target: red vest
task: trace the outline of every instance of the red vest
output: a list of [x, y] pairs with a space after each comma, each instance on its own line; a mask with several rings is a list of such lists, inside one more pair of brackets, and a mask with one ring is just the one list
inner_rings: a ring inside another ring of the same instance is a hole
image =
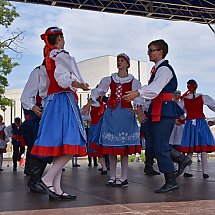
[[48, 93], [47, 93], [48, 95], [56, 93], [65, 92], [72, 92], [77, 102], [78, 102], [78, 97], [76, 92], [74, 92], [69, 88], [63, 88], [59, 86], [54, 76], [54, 74], [55, 68], [55, 61], [51, 59], [49, 60], [51, 60], [51, 64], [52, 64], [51, 68], [54, 68], [54, 69], [50, 70], [47, 70], [47, 72], [50, 82], [48, 89]]
[[[121, 85], [122, 89], [122, 96], [125, 95], [125, 92], [133, 90], [132, 89], [132, 84], [133, 78], [130, 82], [122, 84], [116, 83], [115, 83], [112, 78], [110, 86], [111, 92], [111, 94], [109, 100], [107, 102], [107, 106], [109, 106], [113, 109], [115, 109], [120, 101], [118, 99], [117, 101], [116, 90], [118, 85]], [[129, 102], [125, 101], [121, 96], [121, 107], [124, 108], [132, 108], [132, 106], [131, 102]]]
[[91, 106], [91, 113], [90, 111], [91, 119], [91, 125], [97, 125], [99, 121], [103, 115], [105, 110], [105, 106], [103, 102], [102, 101], [101, 99], [100, 102], [99, 100], [100, 105], [99, 107]]
[[187, 113], [186, 119], [194, 119], [205, 118], [205, 116], [203, 112], [203, 102], [202, 95], [199, 96], [194, 99], [190, 99], [184, 98], [184, 104], [186, 111], [186, 115]]

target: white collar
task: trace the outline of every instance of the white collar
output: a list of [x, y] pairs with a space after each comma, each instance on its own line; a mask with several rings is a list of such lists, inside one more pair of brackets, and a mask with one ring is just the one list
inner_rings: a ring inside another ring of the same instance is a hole
[[119, 73], [113, 73], [111, 76], [115, 83], [119, 83], [123, 84], [124, 83], [128, 83], [134, 79], [134, 76], [130, 74], [127, 74], [129, 75], [123, 78], [119, 77], [118, 74]]
[[156, 68], [162, 63], [166, 60], [164, 59], [163, 59], [159, 61], [155, 64], [155, 68]]

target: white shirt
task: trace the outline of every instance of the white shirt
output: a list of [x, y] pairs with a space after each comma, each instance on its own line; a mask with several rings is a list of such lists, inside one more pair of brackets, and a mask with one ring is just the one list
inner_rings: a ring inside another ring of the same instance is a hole
[[32, 107], [36, 105], [36, 97], [39, 90], [39, 95], [43, 100], [47, 95], [47, 94], [49, 83], [49, 79], [44, 65], [41, 65], [33, 70], [30, 75], [28, 80], [25, 86], [20, 99], [23, 107], [24, 108], [28, 110], [32, 110]]
[[[110, 76], [106, 77], [101, 80], [97, 88], [91, 90], [91, 99], [95, 102], [94, 106], [100, 106], [98, 101], [96, 100], [100, 97], [98, 96], [103, 96], [108, 92], [111, 82], [111, 77], [115, 83], [121, 83], [119, 84], [130, 83], [128, 82], [132, 81], [132, 91], [135, 91], [141, 88], [141, 82], [136, 79], [135, 79], [133, 75], [129, 74], [128, 75], [127, 77], [122, 78], [118, 76], [118, 73], [114, 73]], [[134, 102], [138, 105], [143, 103], [141, 98], [136, 98]]]
[[59, 86], [65, 89], [65, 88], [69, 88], [74, 91], [77, 89], [72, 87], [72, 82], [76, 81], [77, 80], [82, 83], [85, 83], [78, 68], [76, 63], [75, 58], [70, 56], [69, 53], [62, 49], [54, 49], [56, 50], [52, 50], [49, 57], [55, 61], [55, 65], [56, 67], [54, 72], [54, 76]]
[[155, 76], [153, 80], [149, 85], [145, 85], [140, 89], [138, 90], [140, 94], [140, 97], [142, 97], [148, 100], [151, 100], [157, 97], [165, 86], [169, 83], [173, 76], [172, 72], [168, 67], [164, 66], [162, 66], [159, 68], [158, 69], [157, 68], [161, 63], [165, 61], [165, 59], [163, 59], [161, 60], [155, 64], [155, 68], [157, 71], [156, 70]]

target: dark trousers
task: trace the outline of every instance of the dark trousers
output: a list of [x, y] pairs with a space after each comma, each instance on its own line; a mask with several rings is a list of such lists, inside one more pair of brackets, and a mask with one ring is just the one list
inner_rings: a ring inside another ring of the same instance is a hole
[[17, 162], [21, 160], [21, 155], [24, 154], [25, 150], [25, 147], [24, 146], [20, 146], [20, 142], [16, 141], [12, 141], [13, 149], [13, 157], [12, 155], [13, 163], [13, 167], [16, 168], [17, 168]]
[[146, 144], [148, 148], [146, 157], [147, 156], [155, 156], [158, 162], [158, 165], [160, 172], [165, 173], [169, 172], [174, 171], [174, 165], [172, 160], [170, 156], [171, 150], [171, 145], [169, 145], [169, 141], [172, 130], [175, 123], [175, 118], [169, 117], [161, 117], [161, 120], [158, 122], [152, 122], [150, 118], [147, 122], [147, 133], [146, 131], [147, 139], [147, 144]]
[[30, 164], [32, 156], [30, 153], [32, 149], [37, 136], [38, 131], [39, 127], [40, 118], [38, 118], [34, 117], [33, 120], [31, 116], [29, 120], [24, 122], [22, 125], [23, 134], [25, 142], [27, 146], [26, 158], [25, 167], [24, 173], [26, 174], [30, 174]]

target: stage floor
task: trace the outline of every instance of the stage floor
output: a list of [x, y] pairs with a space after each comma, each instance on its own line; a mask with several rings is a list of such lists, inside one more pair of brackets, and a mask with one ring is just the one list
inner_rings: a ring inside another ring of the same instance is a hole
[[[26, 185], [28, 177], [23, 175], [23, 169], [19, 168], [17, 172], [12, 172], [11, 167], [5, 167], [4, 171], [0, 172], [0, 215], [12, 214], [19, 215], [31, 214], [35, 215], [58, 214], [64, 215], [69, 214], [79, 215], [86, 214], [91, 214], [95, 215], [102, 214], [151, 214], [166, 214], [215, 214], [215, 160], [209, 160], [209, 179], [203, 179], [202, 173], [201, 162], [193, 162], [192, 169], [193, 178], [184, 178], [183, 175], [177, 178], [180, 189], [176, 191], [163, 194], [156, 194], [153, 191], [163, 185], [164, 181], [163, 176], [148, 176], [144, 175], [144, 163], [140, 162], [133, 163], [129, 163], [128, 179], [129, 183], [128, 187], [119, 188], [115, 187], [107, 187], [105, 184], [110, 176], [106, 175], [100, 175], [96, 167], [87, 167], [87, 161], [80, 160], [81, 167], [75, 168], [71, 168], [71, 163], [66, 166], [66, 171], [63, 172], [62, 185], [65, 191], [69, 192], [78, 196], [77, 200], [73, 201], [49, 201], [48, 196], [44, 194], [40, 194], [30, 193]], [[119, 169], [116, 170], [119, 174]]]

